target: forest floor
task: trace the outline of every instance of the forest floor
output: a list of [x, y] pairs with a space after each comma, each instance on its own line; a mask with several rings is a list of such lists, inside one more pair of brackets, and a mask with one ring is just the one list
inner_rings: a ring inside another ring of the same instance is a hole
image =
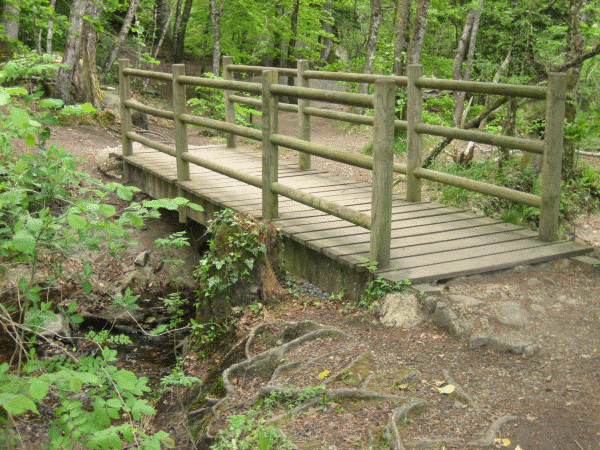
[[[332, 374], [362, 355], [367, 355], [369, 362], [367, 374], [358, 376], [365, 390], [367, 385], [407, 399], [424, 399], [428, 406], [409, 419], [400, 421], [398, 428], [406, 447], [429, 445], [433, 448], [490, 448], [482, 437], [498, 417], [507, 423], [492, 429], [495, 437], [507, 439], [494, 444], [509, 449], [597, 450], [600, 446], [600, 279], [596, 267], [569, 260], [452, 280], [436, 287], [438, 297], [449, 302], [467, 298], [473, 303], [466, 312], [498, 332], [513, 333], [540, 347], [534, 355], [525, 356], [486, 348], [470, 349], [469, 340], [452, 338], [434, 326], [430, 317], [423, 315], [417, 323], [403, 328], [383, 325], [371, 311], [347, 309], [339, 300], [284, 295], [280, 302], [267, 306], [258, 314], [250, 314], [241, 320], [232, 342], [242, 341], [252, 327], [267, 323], [277, 327], [287, 323], [310, 320], [336, 328], [345, 333], [344, 341], [300, 349], [293, 355], [305, 364], [294, 385], [320, 384], [319, 375], [328, 369]], [[285, 433], [301, 448], [345, 449], [377, 447], [377, 438], [393, 410], [393, 401], [365, 402], [332, 399], [322, 408], [312, 407], [283, 426]], [[52, 128], [52, 140], [83, 159], [82, 168], [95, 176], [107, 180], [97, 169], [111, 152], [119, 152], [120, 138], [109, 130], [89, 125]], [[171, 431], [179, 449], [198, 448], [190, 441], [185, 416], [179, 407], [183, 394], [173, 393], [160, 399], [157, 417], [150, 427]], [[323, 121], [314, 121], [312, 140], [342, 149], [359, 152], [368, 139], [364, 131], [343, 129]], [[138, 247], [125, 255], [125, 263], [131, 263], [136, 254], [143, 250], [154, 251], [154, 239], [178, 229], [178, 224], [165, 220], [155, 222], [138, 233]], [[508, 326], [477, 312], [503, 302], [513, 302], [526, 313], [525, 323]], [[589, 245], [600, 246], [600, 214], [580, 218], [574, 226], [575, 238]], [[190, 375], [205, 377], [228, 349], [202, 360], [193, 357], [186, 362]], [[365, 180], [369, 179], [369, 172], [314, 158], [313, 165]], [[440, 394], [437, 387], [450, 382], [448, 377], [468, 395], [459, 397]], [[295, 126], [293, 115], [280, 119], [281, 129], [293, 135]], [[172, 130], [151, 123], [152, 130], [172, 142]], [[190, 145], [205, 144], [210, 139], [190, 131]], [[113, 266], [100, 273], [100, 281], [123, 269]], [[254, 389], [237, 380], [238, 395]], [[191, 248], [183, 259], [193, 261], [199, 257]], [[411, 370], [416, 371], [412, 381], [401, 380]], [[282, 152], [286, 157], [295, 158], [294, 152]], [[311, 367], [306, 366], [306, 361], [315, 361]]]

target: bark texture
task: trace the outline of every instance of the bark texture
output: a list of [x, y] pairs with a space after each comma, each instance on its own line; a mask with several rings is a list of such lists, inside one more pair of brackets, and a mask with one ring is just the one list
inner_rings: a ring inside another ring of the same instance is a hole
[[[366, 49], [365, 62], [363, 66], [362, 72], [368, 74], [372, 73], [373, 59], [375, 55], [381, 18], [381, 4], [380, 0], [371, 0], [371, 8], [369, 32]], [[364, 94], [368, 92], [368, 84], [364, 83], [359, 86], [359, 93]]]
[[393, 73], [397, 76], [402, 76], [405, 72], [405, 53], [407, 50], [409, 18], [410, 12], [411, 0], [398, 0], [396, 15], [396, 31], [394, 47], [394, 58]]
[[420, 63], [426, 29], [428, 18], [428, 13], [430, 4], [430, 0], [419, 0], [412, 33], [411, 39], [408, 46], [407, 57], [407, 65], [416, 64]]

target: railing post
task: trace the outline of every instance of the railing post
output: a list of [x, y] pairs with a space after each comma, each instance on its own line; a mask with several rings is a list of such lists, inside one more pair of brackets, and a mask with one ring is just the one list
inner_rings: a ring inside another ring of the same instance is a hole
[[278, 181], [278, 146], [271, 143], [270, 135], [278, 133], [278, 98], [270, 93], [269, 85], [278, 83], [278, 72], [275, 70], [266, 70], [262, 72], [262, 137], [263, 141], [262, 162], [262, 215], [263, 220], [272, 220], [278, 216], [278, 195], [272, 192], [271, 188], [271, 184]]
[[559, 224], [563, 145], [566, 92], [566, 73], [549, 73], [546, 102], [546, 116], [542, 173], [542, 201], [540, 213], [539, 238], [544, 241], [552, 241], [557, 239]]
[[[122, 148], [122, 156], [131, 156], [133, 152], [132, 141], [127, 137], [127, 133], [132, 130], [131, 111], [128, 107], [125, 106], [125, 101], [131, 98], [130, 76], [124, 74], [124, 70], [129, 67], [129, 59], [119, 59], [119, 87], [121, 126]], [[123, 179], [128, 180], [129, 176], [128, 169], [128, 165], [124, 163]]]
[[[236, 117], [235, 104], [230, 100], [230, 96], [234, 93], [230, 90], [224, 90], [225, 114], [225, 121], [232, 124], [236, 124]], [[223, 68], [223, 78], [226, 80], [233, 80], [233, 72], [229, 71], [228, 67], [233, 64], [233, 60], [232, 56], [223, 56], [222, 60]], [[227, 147], [232, 148], [237, 147], [237, 142], [236, 135], [232, 133], [226, 133], [227, 141]]]
[[[304, 111], [305, 108], [310, 106], [310, 100], [300, 98], [298, 101], [298, 119], [300, 135], [299, 138], [310, 142], [311, 138], [310, 120], [310, 116], [306, 115]], [[298, 87], [302, 87], [309, 88], [309, 79], [304, 76], [304, 72], [309, 69], [309, 60], [297, 60], [297, 83]], [[300, 170], [311, 170], [311, 155], [303, 152], [299, 152], [299, 166]]]
[[190, 181], [189, 163], [180, 157], [188, 151], [188, 143], [187, 124], [179, 119], [180, 115], [185, 114], [187, 109], [186, 94], [186, 86], [178, 83], [177, 77], [185, 75], [185, 64], [174, 64], [172, 67], [173, 81], [173, 99], [174, 121], [177, 173], [177, 182]]
[[392, 81], [379, 79], [375, 82], [374, 105], [373, 167], [370, 251], [371, 261], [378, 263], [378, 269], [384, 269], [390, 266], [391, 222], [393, 177], [394, 139], [394, 123], [396, 83]]
[[422, 138], [420, 134], [415, 131], [414, 126], [422, 121], [422, 89], [415, 85], [415, 80], [422, 76], [423, 70], [422, 65], [410, 65], [407, 69], [408, 80], [407, 93], [407, 145], [408, 149], [407, 162], [407, 201], [414, 202], [421, 202], [421, 179], [417, 177], [413, 174], [414, 169], [420, 168], [422, 164]]

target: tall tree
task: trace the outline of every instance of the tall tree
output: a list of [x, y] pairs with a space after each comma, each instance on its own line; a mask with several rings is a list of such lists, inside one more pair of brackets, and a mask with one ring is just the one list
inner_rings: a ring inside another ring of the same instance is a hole
[[0, 18], [0, 25], [2, 25], [4, 29], [4, 36], [10, 40], [16, 41], [18, 39], [19, 31], [19, 20], [20, 10], [18, 2], [10, 1], [5, 1], [2, 6], [2, 14]]
[[[371, 0], [370, 4], [371, 6], [370, 21], [368, 37], [366, 48], [364, 65], [361, 72], [369, 74], [372, 72], [373, 60], [376, 52], [381, 16], [381, 4], [380, 0]], [[368, 84], [362, 83], [359, 88], [359, 93], [366, 94], [368, 89]]]
[[212, 73], [215, 75], [219, 75], [220, 71], [221, 43], [221, 32], [220, 23], [224, 5], [224, 0], [210, 0], [210, 14], [213, 31], [213, 46], [212, 69]]
[[398, 76], [405, 74], [405, 53], [407, 49], [410, 8], [411, 4], [411, 0], [398, 0], [396, 11], [395, 44], [394, 42], [394, 56], [393, 73]]
[[419, 0], [410, 41], [408, 46], [407, 55], [407, 65], [416, 64], [420, 63], [423, 47], [429, 12], [430, 0]]
[[[48, 26], [46, 40], [46, 53], [48, 54], [52, 54], [53, 46], [54, 21], [49, 19]], [[56, 0], [50, 0], [50, 7], [53, 12], [55, 9], [56, 4]]]
[[83, 18], [88, 6], [88, 0], [74, 0], [69, 17], [69, 26], [68, 30], [67, 43], [62, 61], [64, 66], [60, 68], [56, 78], [55, 89], [55, 96], [61, 99], [68, 105], [71, 101], [71, 87], [73, 79], [75, 65], [79, 56], [81, 45], [81, 35], [83, 27]]
[[320, 55], [320, 59], [317, 64], [320, 66], [324, 66], [329, 58], [331, 51], [333, 47], [333, 18], [332, 14], [333, 4], [333, 0], [327, 0], [323, 6], [323, 17], [322, 21], [323, 31], [325, 34], [322, 44], [323, 44]]
[[100, 85], [97, 72], [97, 48], [98, 34], [94, 24], [99, 18], [102, 11], [101, 4], [91, 0], [87, 6], [86, 17], [90, 19], [85, 21], [81, 37], [80, 56], [78, 59], [75, 74], [80, 74], [80, 77], [74, 77], [74, 89], [76, 102], [90, 102], [95, 108], [100, 108], [101, 100], [101, 94]]
[[[584, 24], [586, 23], [588, 18], [585, 8], [588, 4], [590, 0], [569, 0], [569, 4], [570, 16], [568, 22], [568, 47], [565, 63], [571, 66], [567, 70], [567, 100], [565, 112], [565, 118], [567, 123], [574, 123], [576, 118], [578, 94], [581, 71], [583, 64], [580, 57], [586, 52], [586, 45], [583, 33]], [[574, 138], [569, 138], [565, 140], [563, 159], [563, 170], [568, 177], [575, 166], [575, 149], [576, 143]]]
[[131, 0], [117, 39], [106, 60], [99, 78], [99, 82], [104, 82], [114, 63], [127, 36], [140, 1], [141, 0]]
[[173, 47], [173, 63], [183, 63], [185, 46], [185, 38], [187, 30], [187, 26], [190, 18], [193, 0], [186, 0], [174, 30], [174, 35], [175, 37]]
[[[463, 32], [459, 41], [457, 50], [453, 66], [453, 78], [456, 80], [469, 80], [471, 76], [471, 72], [475, 53], [478, 30], [484, 4], [484, 0], [480, 0], [479, 7], [469, 11]], [[456, 126], [464, 122], [463, 118], [465, 95], [465, 91], [457, 91], [454, 93], [455, 105], [453, 121], [453, 125]], [[467, 46], [467, 37], [469, 44], [466, 52], [467, 60], [465, 69], [463, 73], [462, 67]]]

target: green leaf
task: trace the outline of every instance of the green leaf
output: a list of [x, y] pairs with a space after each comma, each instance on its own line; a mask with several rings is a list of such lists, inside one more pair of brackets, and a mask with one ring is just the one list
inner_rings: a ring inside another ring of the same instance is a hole
[[23, 277], [19, 279], [18, 284], [19, 290], [22, 290], [20, 291], [25, 292], [29, 290], [29, 283], [27, 279]]
[[15, 234], [12, 239], [12, 243], [15, 250], [22, 253], [27, 254], [33, 254], [35, 250], [36, 246], [36, 240], [31, 234], [27, 232], [22, 230]]
[[61, 432], [60, 432], [59, 428], [55, 427], [52, 427], [48, 432], [48, 436], [49, 440], [51, 443], [61, 438], [62, 436]]
[[49, 387], [47, 383], [40, 379], [35, 379], [31, 384], [29, 389], [29, 393], [34, 400], [40, 401], [45, 398], [49, 391]]
[[121, 401], [117, 398], [111, 398], [106, 401], [106, 405], [112, 408], [121, 409], [121, 408], [123, 405]]
[[30, 125], [30, 116], [25, 110], [18, 108], [11, 107], [9, 109], [10, 121], [14, 124], [20, 127], [25, 128]]
[[118, 389], [130, 390], [135, 390], [137, 382], [137, 376], [133, 372], [126, 370], [122, 369], [118, 371], [113, 375], [113, 379], [117, 384]]
[[83, 383], [80, 378], [75, 377], [71, 377], [69, 380], [69, 389], [74, 393], [80, 393], [83, 387]]
[[35, 403], [30, 398], [23, 395], [18, 395], [7, 401], [2, 403], [3, 408], [11, 414], [22, 414], [29, 410], [39, 414]]
[[76, 214], [68, 214], [67, 219], [69, 224], [73, 229], [78, 230], [82, 230], [86, 228], [88, 224], [84, 217], [81, 216]]
[[121, 200], [131, 201], [133, 197], [133, 193], [131, 189], [128, 188], [123, 186], [119, 186], [117, 189], [117, 194]]
[[85, 112], [90, 113], [97, 111], [89, 102], [87, 102], [83, 104], [82, 103], [81, 107]]
[[116, 214], [116, 210], [114, 206], [107, 204], [100, 204], [99, 209], [100, 214], [101, 214], [106, 217], [111, 217]]
[[191, 202], [187, 204], [187, 206], [194, 210], [199, 211], [204, 211], [204, 208], [202, 206], [195, 203], [191, 203]]
[[43, 226], [43, 220], [37, 218], [29, 217], [27, 220], [27, 229], [33, 234], [37, 234], [42, 230]]
[[31, 134], [28, 134], [26, 137], [26, 145], [29, 146], [35, 146], [36, 143], [35, 136]]
[[23, 96], [28, 94], [27, 90], [24, 88], [14, 87], [12, 88], [7, 88], [7, 92], [11, 95], [23, 95]]
[[92, 290], [92, 285], [90, 281], [86, 279], [86, 280], [83, 281], [82, 286], [82, 287], [85, 292], [85, 293], [90, 294]]
[[17, 174], [21, 174], [26, 171], [29, 167], [30, 163], [28, 160], [22, 159], [18, 161], [17, 162], [14, 167], [14, 172]]
[[142, 399], [138, 399], [132, 408], [131, 413], [133, 417], [137, 420], [141, 420], [141, 414], [151, 415], [155, 413], [154, 408], [147, 404], [147, 401]]
[[63, 106], [64, 104], [63, 100], [59, 99], [48, 98], [44, 99], [39, 102], [39, 106], [45, 108], [58, 108]]
[[10, 100], [10, 95], [6, 89], [2, 88], [0, 90], [0, 106], [3, 106], [7, 104]]
[[130, 212], [126, 212], [124, 216], [131, 222], [133, 226], [138, 227], [138, 228], [143, 226], [144, 224], [144, 220], [140, 216], [135, 213]]

